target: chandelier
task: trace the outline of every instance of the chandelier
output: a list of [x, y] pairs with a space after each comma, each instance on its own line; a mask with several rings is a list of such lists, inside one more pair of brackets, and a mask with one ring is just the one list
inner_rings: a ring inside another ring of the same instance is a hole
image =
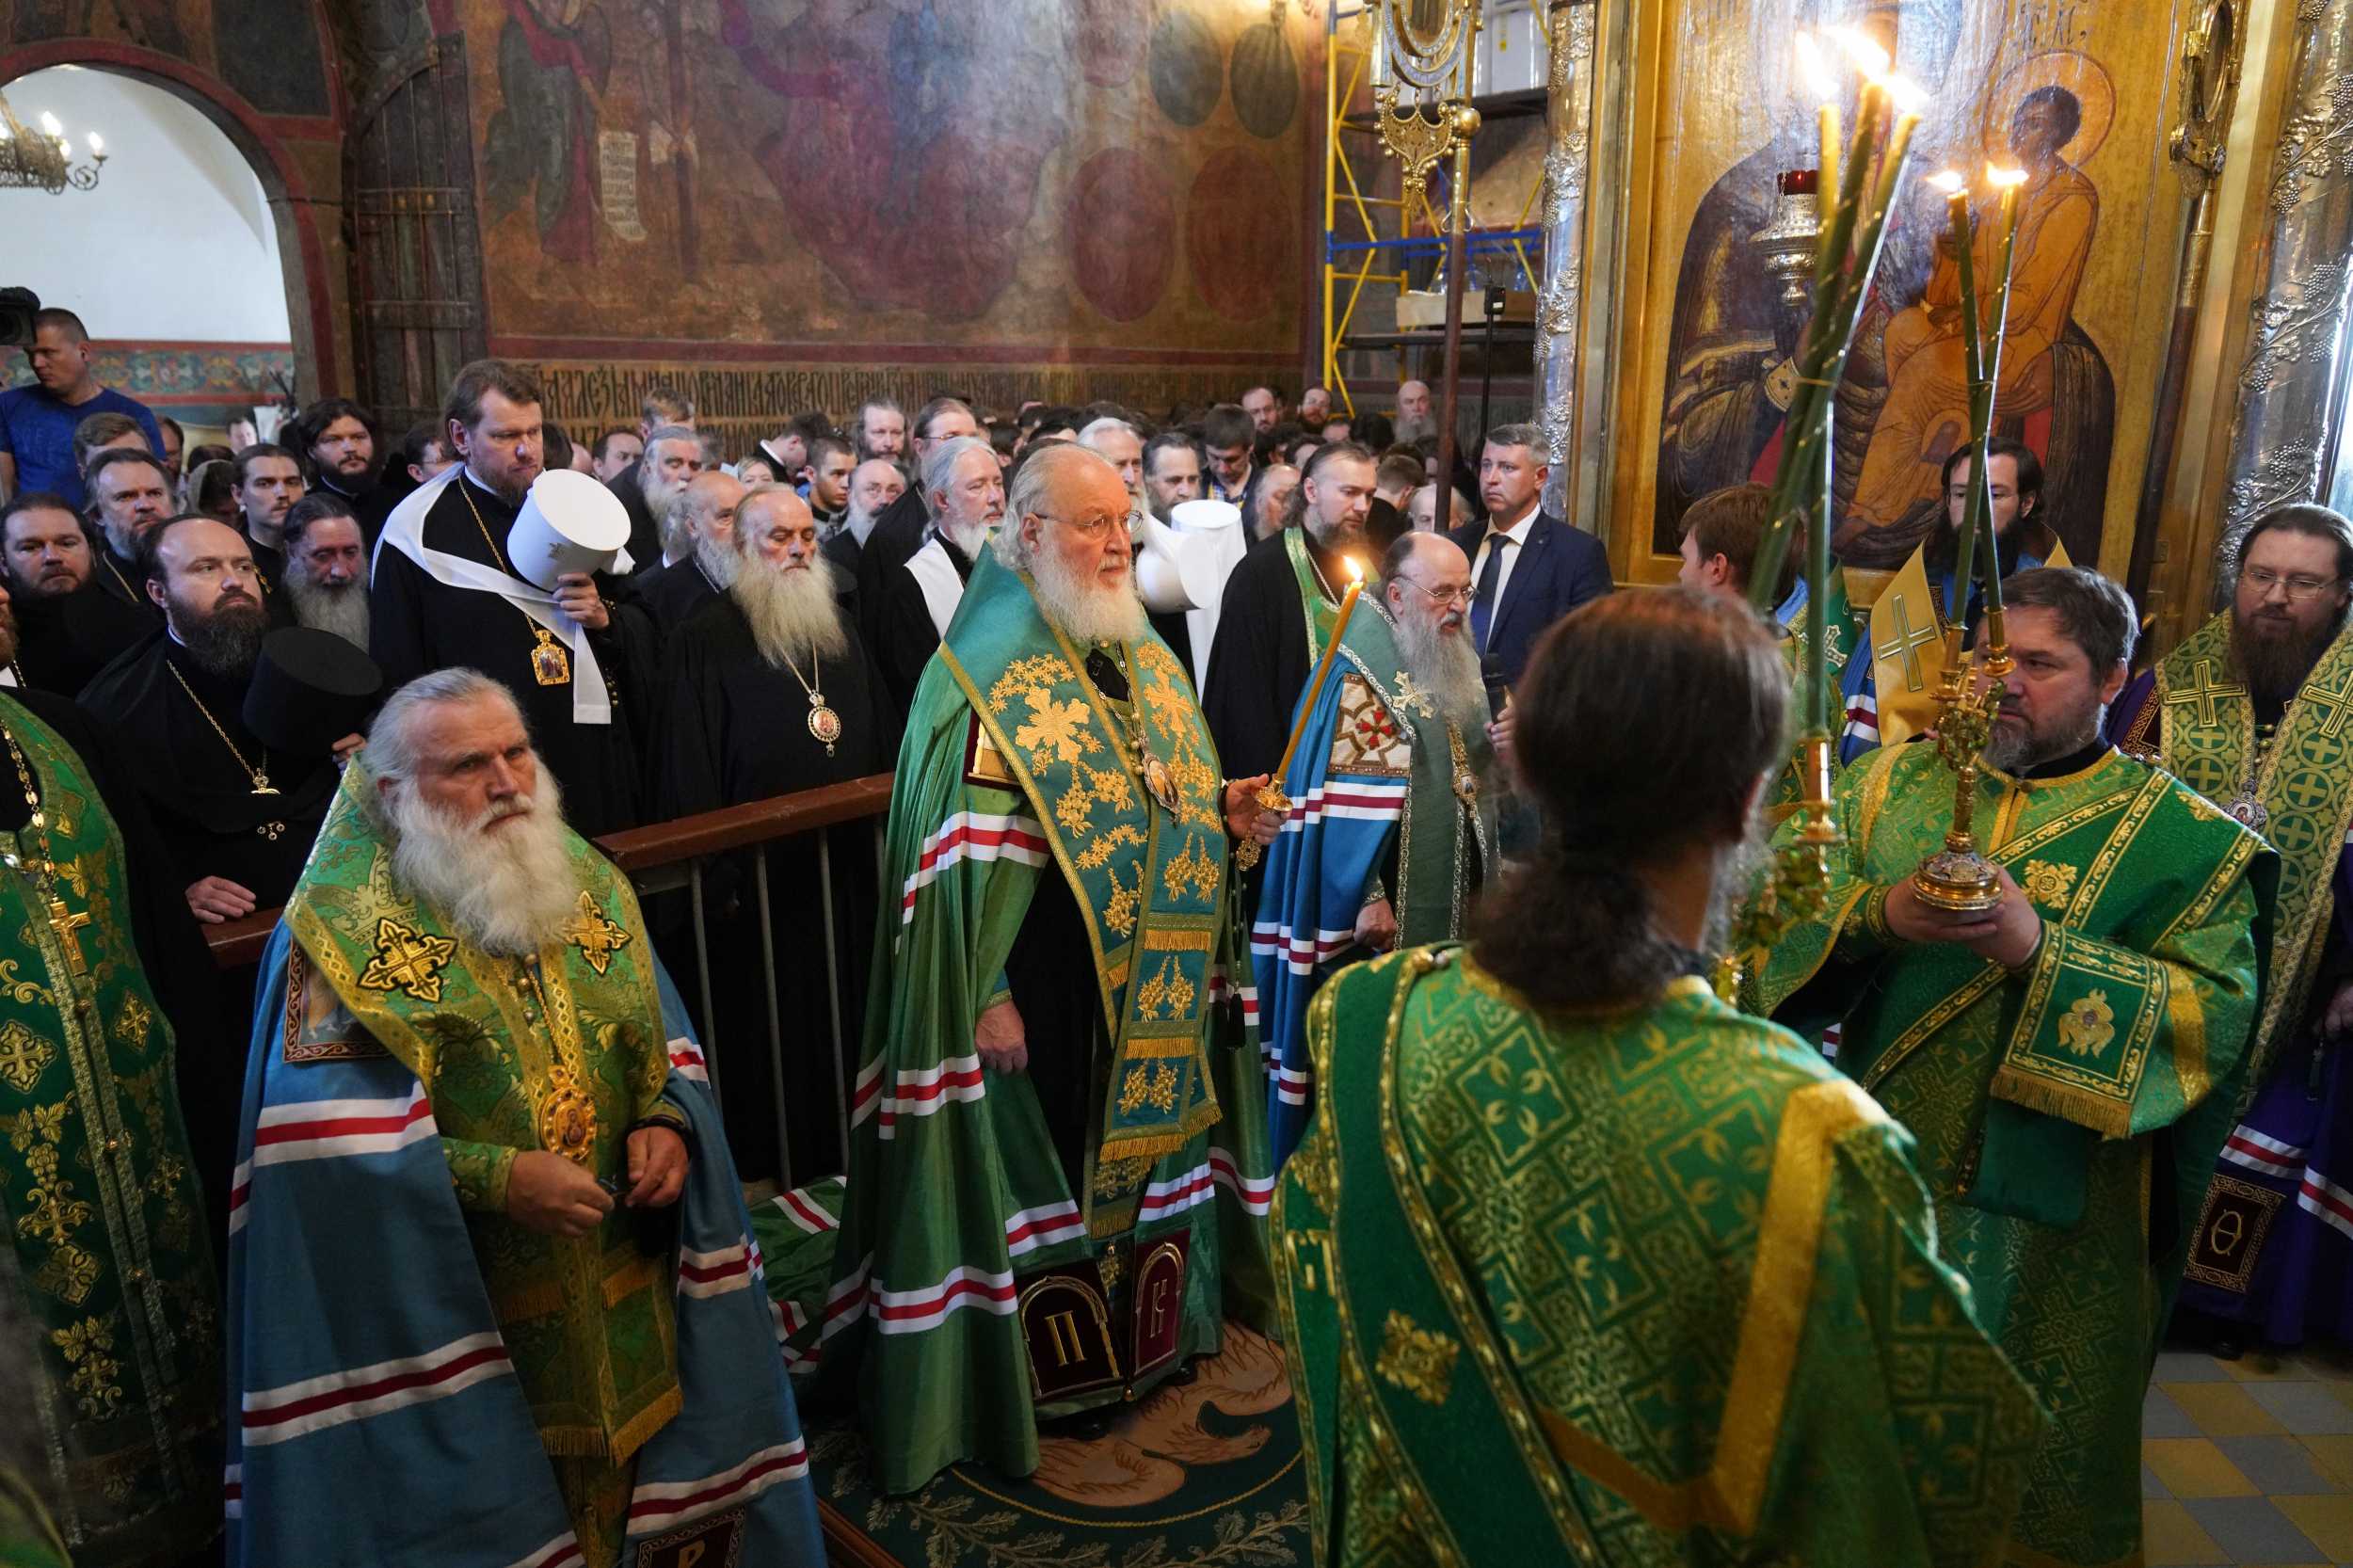
[[107, 157], [101, 136], [93, 131], [87, 135], [88, 161], [74, 162], [72, 146], [56, 115], [43, 111], [38, 130], [24, 123], [4, 95], [0, 94], [0, 188], [40, 188], [53, 195], [62, 193], [69, 184], [81, 191], [94, 187]]

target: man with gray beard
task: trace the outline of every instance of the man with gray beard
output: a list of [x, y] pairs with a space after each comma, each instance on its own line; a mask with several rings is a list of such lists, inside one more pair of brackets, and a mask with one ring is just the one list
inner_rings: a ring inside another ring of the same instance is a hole
[[732, 535], [738, 506], [746, 490], [743, 483], [725, 472], [709, 469], [692, 475], [673, 492], [660, 517], [664, 565], [632, 579], [629, 600], [645, 611], [659, 637], [665, 637], [724, 590], [733, 578], [735, 567]]
[[[682, 552], [672, 552], [673, 531], [667, 523], [670, 504], [707, 465], [700, 435], [690, 425], [663, 425], [649, 432], [643, 456], [632, 473], [611, 485], [632, 515], [632, 551], [636, 576], [679, 559]], [[634, 520], [641, 514], [646, 520], [646, 538], [659, 549], [659, 559], [649, 548], [642, 559], [637, 556], [638, 532]]]
[[285, 584], [297, 624], [336, 634], [363, 650], [368, 647], [370, 616], [367, 561], [361, 526], [351, 504], [340, 496], [324, 490], [307, 496], [288, 511], [282, 535], [286, 562]]
[[977, 556], [1004, 513], [1005, 490], [1002, 470], [988, 440], [964, 435], [935, 442], [923, 456], [924, 496], [933, 515], [922, 547], [884, 576], [873, 652], [897, 712], [904, 712], [924, 666], [954, 614]]
[[79, 698], [84, 710], [119, 731], [136, 763], [136, 779], [168, 844], [190, 909], [202, 922], [220, 923], [283, 903], [302, 867], [337, 783], [335, 753], [291, 755], [267, 747], [246, 725], [246, 703], [264, 636], [271, 628], [249, 543], [236, 531], [210, 519], [190, 515], [166, 521], [140, 541], [147, 593], [165, 615], [166, 629], [125, 652], [94, 678]]
[[[652, 787], [656, 818], [670, 820], [890, 771], [898, 747], [898, 718], [836, 595], [810, 509], [787, 485], [754, 486], [737, 506], [731, 536], [697, 547], [727, 552], [726, 587], [680, 624], [670, 638], [661, 722], [655, 737]], [[729, 1140], [747, 1179], [814, 1176], [841, 1170], [833, 1071], [823, 1049], [812, 1048], [806, 1021], [828, 1017], [824, 976], [814, 939], [824, 921], [817, 835], [801, 835], [766, 850], [778, 1017], [798, 1020], [788, 1051], [770, 1040], [760, 937], [749, 856], [710, 866], [704, 879], [717, 1016], [705, 1024], [722, 1064]], [[837, 933], [870, 931], [875, 912], [872, 845], [863, 824], [828, 829]], [[846, 937], [838, 945], [845, 996], [864, 994], [865, 944]], [[778, 1058], [789, 1063], [783, 1098], [793, 1172], [788, 1174], [779, 1144], [771, 1068]]]
[[1304, 1135], [1313, 1112], [1313, 1074], [1305, 1044], [1308, 1001], [1335, 968], [1392, 949], [1460, 938], [1474, 898], [1496, 866], [1501, 777], [1488, 740], [1486, 694], [1465, 625], [1473, 590], [1468, 563], [1459, 548], [1440, 535], [1408, 532], [1392, 544], [1380, 564], [1380, 594], [1362, 596], [1340, 636], [1333, 670], [1321, 690], [1303, 694], [1304, 729], [1281, 789], [1294, 806], [1268, 859], [1251, 937], [1266, 1041], [1279, 1058], [1271, 1105], [1274, 1154], [1279, 1163]]

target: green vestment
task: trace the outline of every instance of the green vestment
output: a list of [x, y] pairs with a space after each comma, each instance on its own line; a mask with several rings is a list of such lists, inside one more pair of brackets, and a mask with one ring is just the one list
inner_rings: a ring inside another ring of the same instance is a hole
[[2245, 1084], [2250, 1093], [2261, 1084], [2278, 1050], [2302, 1020], [2335, 907], [2332, 879], [2353, 826], [2353, 769], [2345, 729], [2353, 718], [2353, 631], [2340, 632], [2317, 660], [2272, 733], [2258, 740], [2253, 701], [2233, 665], [2230, 613], [2225, 611], [2186, 639], [2156, 667], [2153, 690], [2120, 745], [2166, 768], [2208, 799], [2252, 820], [2281, 859], [2265, 1003]]
[[428, 1097], [495, 1317], [589, 1561], [607, 1561], [619, 1551], [633, 1454], [680, 1409], [668, 1268], [636, 1245], [630, 1211], [616, 1205], [599, 1230], [582, 1239], [549, 1235], [520, 1226], [506, 1215], [507, 1180], [519, 1154], [546, 1148], [604, 1178], [624, 1176], [628, 1130], [649, 1120], [679, 1128], [683, 1118], [659, 1100], [671, 1067], [650, 953], [633, 890], [600, 853], [568, 834], [581, 898], [556, 939], [528, 960], [496, 956], [464, 938], [446, 912], [425, 904], [392, 879], [391, 847], [376, 824], [374, 776], [358, 764], [349, 769], [284, 917], [293, 934], [287, 984], [290, 1047], [312, 1054], [386, 1050], [415, 1074]]
[[[878, 934], [861, 1068], [853, 1096], [851, 1177], [819, 1352], [828, 1378], [851, 1367], [881, 1489], [905, 1492], [964, 1458], [1023, 1476], [1037, 1467], [1036, 1417], [1136, 1396], [1187, 1357], [1217, 1349], [1224, 1312], [1264, 1318], [1263, 1215], [1271, 1202], [1263, 1079], [1233, 999], [1234, 949], [1218, 759], [1181, 666], [1157, 636], [1116, 648], [1079, 648], [1041, 617], [1025, 579], [984, 552], [913, 702], [893, 788], [886, 887], [899, 888]], [[1003, 1075], [981, 1067], [974, 1034], [982, 1012], [1014, 996], [1007, 967], [1049, 894], [1077, 906], [1067, 952], [1051, 954], [1061, 996], [1021, 999], [1033, 1070]], [[1075, 1083], [1083, 1128], [1056, 1123], [1041, 1096], [1068, 1107]], [[1039, 1054], [1048, 1017], [1060, 1019], [1052, 1058]]]
[[[43, 1464], [27, 1478], [79, 1563], [100, 1568], [173, 1562], [218, 1532], [221, 1510], [220, 1379], [217, 1295], [204, 1216], [175, 1088], [174, 1034], [148, 986], [127, 920], [131, 902], [120, 835], [77, 757], [62, 740], [14, 701], [0, 700], [0, 716], [38, 782], [41, 805], [24, 830], [0, 836], [0, 1201], [14, 1253], [0, 1264], [18, 1334], [0, 1352], [31, 1368], [32, 1407], [0, 1414], [36, 1432]], [[22, 789], [10, 761], [0, 756], [0, 788]], [[44, 855], [56, 866], [53, 883], [40, 875]]]
[[1762, 1009], [1810, 1034], [1842, 1022], [1837, 1064], [1912, 1131], [1937, 1209], [1941, 1255], [1971, 1282], [1976, 1315], [2033, 1385], [2052, 1419], [2033, 1464], [2011, 1553], [2022, 1565], [2137, 1563], [2140, 1542], [2139, 1439], [2142, 1399], [2200, 1198], [2231, 1119], [2259, 1000], [2276, 860], [2254, 837], [2170, 776], [2110, 751], [2078, 774], [2023, 782], [1982, 769], [1974, 818], [1983, 852], [2010, 872], [2046, 921], [2040, 948], [2014, 972], [1952, 943], [1908, 944], [1894, 936], [1883, 915], [1887, 894], [1942, 843], [1954, 800], [1953, 777], [1929, 745], [1889, 746], [1848, 771], [1834, 795], [1847, 847], [1834, 856], [1827, 916], [1791, 931], [1756, 968]]
[[1697, 979], [1678, 982], [1648, 1007], [1573, 1016], [1540, 1014], [1457, 948], [1417, 949], [1341, 972], [1313, 1003], [1308, 1037], [1322, 1087], [1312, 1132], [1282, 1171], [1276, 1222], [1284, 1323], [1306, 1458], [1318, 1560], [1325, 1565], [1606, 1563], [1620, 1568], [1751, 1562], [1874, 1568], [1988, 1562], [2021, 1491], [2040, 1424], [2032, 1396], [1971, 1319], [1966, 1285], [1936, 1259], [1936, 1221], [1900, 1128], [1797, 1038], [1720, 1003]]

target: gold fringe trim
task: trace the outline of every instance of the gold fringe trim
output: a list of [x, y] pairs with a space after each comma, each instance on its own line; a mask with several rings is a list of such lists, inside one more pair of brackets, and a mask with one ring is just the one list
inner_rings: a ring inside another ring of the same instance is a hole
[[636, 1416], [622, 1427], [613, 1439], [611, 1452], [615, 1464], [626, 1464], [642, 1446], [679, 1415], [682, 1409], [682, 1390], [674, 1382], [671, 1386]]
[[603, 1281], [604, 1304], [609, 1308], [634, 1294], [656, 1286], [661, 1278], [652, 1260], [632, 1251], [623, 1261], [610, 1269]]
[[1989, 1091], [1995, 1097], [2041, 1113], [2057, 1116], [2095, 1131], [2107, 1140], [2130, 1136], [2130, 1103], [2101, 1096], [2007, 1064], [1997, 1067]]
[[541, 1427], [539, 1436], [544, 1451], [552, 1457], [607, 1459], [610, 1455], [610, 1446], [605, 1432], [600, 1428], [577, 1425]]

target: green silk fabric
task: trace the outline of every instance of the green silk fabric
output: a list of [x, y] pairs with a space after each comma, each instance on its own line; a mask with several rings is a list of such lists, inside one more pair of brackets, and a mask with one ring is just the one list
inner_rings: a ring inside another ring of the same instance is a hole
[[[4, 837], [6, 872], [0, 872], [0, 1192], [14, 1253], [0, 1275], [12, 1275], [24, 1322], [4, 1353], [32, 1367], [33, 1407], [8, 1413], [37, 1432], [47, 1463], [28, 1478], [78, 1559], [102, 1562], [177, 1556], [218, 1528], [220, 1445], [218, 1303], [201, 1194], [193, 1172], [174, 1080], [175, 1036], [148, 986], [127, 920], [131, 901], [120, 835], [78, 759], [62, 740], [15, 702], [0, 698], [0, 716], [39, 781], [58, 900], [88, 922], [67, 936], [52, 925], [47, 893], [35, 879], [41, 837], [32, 826]], [[0, 760], [0, 788], [19, 789], [13, 768]]]
[[2275, 861], [2259, 840], [2169, 776], [2111, 751], [2080, 774], [2025, 782], [1982, 771], [1974, 813], [1981, 848], [2015, 878], [2046, 923], [2038, 951], [2014, 973], [1955, 944], [1900, 941], [1884, 919], [1888, 892], [1942, 844], [1954, 800], [1954, 780], [1929, 745], [1887, 747], [1846, 773], [1834, 797], [1847, 846], [1833, 856], [1828, 916], [1787, 933], [1762, 963], [1756, 996], [1765, 1010], [1808, 1035], [1842, 1022], [1837, 1063], [1918, 1139], [1918, 1165], [1936, 1202], [1941, 1255], [1968, 1279], [1977, 1316], [2032, 1384], [2053, 1419], [2037, 1457], [2014, 1539], [2037, 1561], [2105, 1565], [2136, 1555], [2141, 1539], [2138, 1445], [2142, 1396], [2211, 1164], [2229, 1128], [2261, 999]]
[[1533, 1561], [1647, 1565], [1747, 1562], [1977, 1564], [1987, 1561], [2021, 1490], [2040, 1424], [2032, 1397], [1974, 1323], [1963, 1284], [1936, 1259], [1936, 1224], [1901, 1128], [1792, 1035], [1730, 1010], [1691, 979], [1647, 1006], [1573, 1017], [1544, 1015], [1451, 947], [1411, 951], [1343, 971], [1316, 1000], [1307, 1031], [1321, 1089], [1312, 1130], [1283, 1172], [1275, 1215], [1284, 1327], [1301, 1417], [1319, 1561], [1329, 1565]]
[[289, 955], [289, 1017], [313, 1047], [373, 1040], [417, 1075], [429, 1099], [493, 1308], [543, 1443], [552, 1456], [625, 1461], [679, 1409], [668, 1271], [639, 1252], [619, 1205], [594, 1234], [578, 1239], [548, 1235], [520, 1226], [505, 1214], [506, 1182], [517, 1156], [544, 1147], [536, 1121], [567, 1041], [574, 1041], [597, 1122], [583, 1167], [602, 1177], [625, 1171], [627, 1128], [643, 1118], [679, 1119], [659, 1105], [669, 1069], [650, 950], [632, 889], [585, 841], [568, 834], [582, 902], [558, 936], [527, 963], [493, 955], [465, 939], [446, 912], [425, 904], [392, 879], [392, 848], [376, 823], [373, 775], [359, 763], [349, 769], [285, 914], [297, 946]]

